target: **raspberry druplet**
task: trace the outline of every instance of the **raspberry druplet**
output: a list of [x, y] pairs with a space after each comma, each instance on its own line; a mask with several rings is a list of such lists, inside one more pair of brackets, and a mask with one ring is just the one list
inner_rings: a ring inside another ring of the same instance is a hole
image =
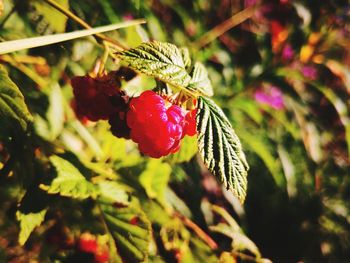
[[174, 105], [167, 107], [163, 98], [152, 91], [145, 91], [138, 97], [132, 99], [129, 106], [129, 110], [127, 113], [127, 124], [131, 130], [130, 135], [131, 139], [138, 144], [140, 151], [144, 154], [154, 158], [159, 158], [175, 152], [179, 149], [180, 141], [183, 136], [183, 130], [185, 122], [185, 114], [181, 107]]
[[189, 136], [193, 136], [197, 133], [196, 128], [196, 119], [197, 109], [195, 109], [190, 111], [186, 114], [185, 119], [184, 133]]

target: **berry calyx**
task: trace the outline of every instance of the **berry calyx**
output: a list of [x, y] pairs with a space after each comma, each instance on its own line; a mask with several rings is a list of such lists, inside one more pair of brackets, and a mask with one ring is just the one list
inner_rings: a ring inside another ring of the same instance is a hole
[[174, 105], [166, 106], [164, 99], [153, 91], [145, 91], [138, 97], [132, 99], [129, 106], [129, 110], [127, 113], [127, 126], [131, 129], [130, 136], [132, 140], [138, 144], [140, 151], [144, 154], [154, 158], [159, 158], [175, 152], [180, 148], [180, 141], [183, 136], [183, 132], [185, 116], [184, 112], [181, 107]]

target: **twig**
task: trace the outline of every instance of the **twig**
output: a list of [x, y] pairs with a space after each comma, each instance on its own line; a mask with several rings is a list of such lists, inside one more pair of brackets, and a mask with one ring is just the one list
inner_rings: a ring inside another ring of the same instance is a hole
[[12, 66], [19, 70], [26, 75], [31, 79], [41, 88], [43, 88], [47, 86], [47, 81], [45, 80], [39, 75], [29, 67], [17, 61], [15, 57], [12, 57], [12, 59], [10, 56], [6, 57], [6, 62], [8, 63]]
[[215, 27], [202, 36], [194, 45], [195, 47], [200, 48], [208, 44], [218, 37], [234, 27], [239, 24], [243, 22], [254, 14], [255, 11], [257, 6], [251, 6], [234, 15], [230, 18]]
[[244, 260], [246, 260], [254, 262], [260, 262], [260, 258], [257, 258], [246, 254], [239, 252], [233, 251], [229, 253], [231, 253], [231, 254]]
[[[87, 23], [83, 20], [77, 16], [69, 10], [65, 8], [53, 0], [44, 0], [45, 2], [54, 8], [79, 24], [83, 27], [87, 29], [91, 29], [92, 27]], [[102, 40], [112, 43], [115, 47], [115, 48], [119, 50], [123, 50], [127, 48], [125, 47], [117, 41], [104, 35], [100, 33], [98, 33], [94, 35]]]
[[194, 231], [203, 241], [207, 243], [210, 248], [214, 250], [218, 248], [218, 246], [216, 242], [206, 233], [196, 224], [191, 220], [188, 218], [176, 212], [175, 213], [174, 215], [181, 219], [185, 225]]

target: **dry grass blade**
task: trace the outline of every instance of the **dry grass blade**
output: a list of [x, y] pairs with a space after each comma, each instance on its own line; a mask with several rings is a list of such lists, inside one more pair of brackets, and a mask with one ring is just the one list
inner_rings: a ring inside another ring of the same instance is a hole
[[4, 54], [20, 50], [48, 45], [62, 42], [74, 39], [92, 35], [100, 33], [114, 30], [127, 27], [134, 26], [140, 24], [145, 23], [145, 20], [139, 19], [140, 20], [135, 20], [104, 26], [91, 29], [82, 30], [66, 33], [52, 35], [44, 36], [29, 38], [18, 40], [8, 41], [0, 43], [0, 54]]

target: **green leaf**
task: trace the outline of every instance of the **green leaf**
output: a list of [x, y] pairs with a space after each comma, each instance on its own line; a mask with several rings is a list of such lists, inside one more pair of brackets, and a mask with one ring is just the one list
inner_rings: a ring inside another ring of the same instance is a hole
[[3, 42], [0, 43], [0, 54], [4, 54], [16, 51], [30, 48], [39, 47], [71, 40], [100, 33], [105, 32], [136, 25], [144, 23], [144, 20], [140, 19], [139, 20], [135, 20], [114, 24], [90, 29], [82, 30], [66, 33], [50, 35], [23, 39]]
[[107, 202], [112, 202], [117, 203], [123, 205], [128, 205], [129, 203], [129, 196], [125, 190], [124, 187], [117, 183], [113, 181], [102, 181], [98, 183], [99, 197], [100, 200], [103, 200]]
[[168, 43], [154, 41], [150, 42], [144, 43], [137, 47], [129, 50], [116, 53], [116, 54], [120, 59], [128, 64], [132, 69], [151, 76], [175, 86], [185, 88], [190, 82], [191, 78], [185, 68], [185, 62], [183, 58], [182, 53], [175, 45]]
[[27, 240], [34, 229], [36, 227], [41, 225], [41, 224], [44, 220], [47, 210], [48, 209], [45, 209], [38, 212], [30, 213], [22, 213], [21, 211], [17, 211], [16, 214], [17, 220], [20, 221], [20, 226], [19, 243], [20, 245], [24, 245]]
[[171, 169], [170, 165], [166, 163], [162, 163], [162, 161], [158, 159], [149, 159], [148, 164], [147, 162], [146, 168], [141, 174], [139, 178], [140, 183], [144, 188], [147, 194], [151, 198], [157, 198], [159, 201], [164, 202], [165, 195], [165, 191], [170, 177]]
[[0, 117], [1, 121], [0, 130], [6, 134], [11, 134], [15, 130], [19, 129], [25, 132], [28, 130], [29, 123], [32, 121], [32, 117], [25, 103], [24, 98], [18, 87], [16, 85], [9, 77], [4, 67], [0, 65]]
[[286, 179], [281, 169], [280, 163], [278, 159], [274, 155], [273, 149], [267, 138], [264, 137], [265, 134], [261, 134], [261, 132], [257, 131], [253, 134], [252, 132], [244, 131], [239, 134], [241, 139], [244, 144], [255, 153], [261, 158], [273, 177], [277, 185], [283, 189], [285, 189], [286, 185]]
[[198, 62], [196, 62], [190, 75], [191, 75], [192, 78], [187, 88], [194, 91], [194, 92], [199, 93], [202, 95], [209, 96], [213, 96], [213, 89], [210, 81], [208, 75], [208, 73], [205, 67], [202, 63]]
[[16, 217], [20, 224], [20, 231], [18, 239], [20, 245], [24, 245], [28, 238], [35, 228], [35, 227], [40, 226], [43, 221], [48, 210], [48, 201], [46, 193], [42, 191], [36, 187], [31, 187], [27, 190], [20, 203], [20, 205], [16, 213]]
[[[36, 10], [44, 19], [47, 23], [50, 28], [51, 29], [56, 32], [60, 33], [65, 31], [66, 24], [68, 17], [63, 14], [52, 7], [43, 1], [40, 1], [36, 0], [31, 3]], [[67, 9], [69, 9], [69, 4], [68, 0], [55, 0], [57, 3]]]
[[63, 97], [61, 89], [57, 82], [53, 84], [50, 90], [49, 99], [49, 105], [50, 105], [46, 115], [50, 126], [51, 136], [52, 140], [56, 138], [61, 132], [63, 128], [64, 120], [64, 116]]
[[49, 107], [46, 113], [46, 117], [47, 121], [38, 114], [34, 116], [34, 125], [36, 133], [40, 136], [47, 140], [52, 141], [56, 139], [58, 135], [62, 132], [64, 121], [64, 114], [63, 97], [61, 89], [58, 83], [54, 83], [49, 89], [48, 95], [49, 103]]
[[171, 154], [168, 158], [171, 164], [172, 163], [178, 163], [187, 162], [191, 160], [193, 156], [197, 153], [198, 149], [197, 144], [197, 140], [195, 136], [185, 136], [182, 140], [180, 150], [174, 154]]
[[104, 202], [100, 200], [100, 207], [104, 217], [108, 230], [115, 240], [118, 251], [125, 260], [125, 262], [142, 262], [147, 261], [148, 250], [151, 238], [151, 224], [144, 213], [135, 201], [131, 202], [128, 206], [115, 205], [109, 202]]
[[255, 243], [246, 236], [241, 228], [236, 221], [226, 210], [219, 206], [213, 205], [212, 210], [219, 215], [221, 215], [226, 222], [217, 224], [213, 226], [209, 226], [209, 230], [220, 233], [232, 239], [232, 247], [233, 251], [240, 251], [247, 250], [251, 252], [259, 259], [261, 258], [260, 252]]
[[226, 116], [223, 112], [212, 100], [203, 97], [199, 97], [198, 102], [198, 109], [196, 118], [198, 146], [200, 154], [205, 164], [212, 173], [224, 184], [226, 188], [232, 191], [239, 199], [243, 203], [245, 199], [247, 188], [247, 172], [249, 168], [239, 140]]
[[186, 69], [188, 69], [191, 65], [191, 60], [188, 48], [184, 47], [181, 47], [180, 50], [184, 63]]
[[56, 178], [54, 178], [50, 185], [41, 184], [40, 188], [50, 194], [59, 194], [62, 196], [80, 199], [85, 199], [89, 197], [96, 197], [96, 192], [93, 184], [86, 180], [84, 176], [79, 172], [79, 170], [66, 160], [57, 156], [51, 156], [50, 160], [52, 164], [56, 169], [58, 174]]

